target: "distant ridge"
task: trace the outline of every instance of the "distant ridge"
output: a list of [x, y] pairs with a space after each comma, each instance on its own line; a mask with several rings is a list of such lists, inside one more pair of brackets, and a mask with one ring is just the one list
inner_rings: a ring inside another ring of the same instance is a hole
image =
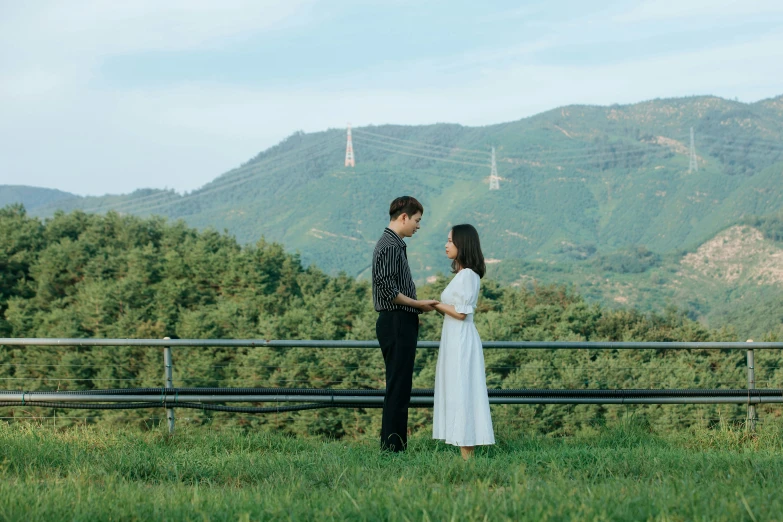
[[[517, 121], [482, 127], [442, 124], [414, 126], [387, 125], [352, 128], [356, 168], [344, 167], [346, 129], [309, 133], [298, 132], [195, 191], [182, 196], [171, 190], [141, 189], [130, 194], [82, 197], [59, 191], [19, 186], [0, 186], [0, 204], [23, 202], [32, 216], [51, 216], [56, 210], [167, 216], [197, 227], [229, 231], [242, 242], [275, 241], [328, 272], [367, 278], [372, 246], [387, 222], [386, 209], [393, 196], [415, 194], [426, 207], [421, 231], [409, 243], [408, 252], [415, 278], [422, 283], [450, 270], [441, 249], [450, 226], [468, 221], [478, 228], [489, 265], [488, 277], [505, 284], [557, 283], [570, 286], [590, 300], [608, 305], [662, 311], [671, 304], [714, 326], [742, 324], [739, 336], [777, 328], [783, 297], [783, 188], [783, 96], [747, 104], [708, 95], [610, 106], [567, 106]], [[490, 147], [496, 147], [501, 190], [489, 191]], [[689, 171], [690, 127], [694, 129], [698, 170]]]
[[[308, 133], [298, 132], [188, 195], [146, 188], [124, 196], [39, 198], [27, 207], [33, 215], [47, 216], [58, 210], [114, 211], [140, 215], [160, 214], [202, 228], [227, 229], [243, 242], [254, 242], [263, 236], [300, 252], [305, 263], [314, 263], [332, 273], [364, 274], [369, 261], [369, 247], [385, 224], [387, 201], [400, 194], [417, 194], [426, 208], [422, 230], [409, 248], [415, 276], [421, 280], [447, 268], [440, 256], [442, 239], [451, 224], [468, 221], [478, 226], [487, 256], [502, 263], [513, 260], [568, 262], [637, 245], [660, 254], [691, 250], [745, 216], [774, 213], [783, 208], [783, 96], [746, 104], [707, 95], [602, 107], [577, 105], [558, 108], [522, 120], [481, 127], [444, 124], [414, 126], [386, 125], [353, 128], [356, 168], [344, 167], [345, 129]], [[496, 147], [501, 190], [488, 191], [489, 149]], [[698, 171], [688, 172], [690, 127], [695, 130]]]
[[76, 195], [58, 190], [54, 189], [42, 188], [19, 185], [0, 185], [0, 208], [10, 204], [23, 204], [28, 211], [32, 211], [42, 206], [60, 203], [69, 199], [78, 199]]

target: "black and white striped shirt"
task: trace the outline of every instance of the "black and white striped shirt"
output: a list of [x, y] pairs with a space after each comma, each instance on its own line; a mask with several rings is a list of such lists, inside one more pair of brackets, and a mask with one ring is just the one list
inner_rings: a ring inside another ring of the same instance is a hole
[[421, 313], [420, 309], [393, 303], [393, 299], [400, 293], [412, 299], [416, 300], [416, 290], [407, 259], [406, 244], [395, 232], [387, 227], [377, 243], [373, 253], [372, 270], [372, 292], [375, 311], [403, 310], [414, 313]]

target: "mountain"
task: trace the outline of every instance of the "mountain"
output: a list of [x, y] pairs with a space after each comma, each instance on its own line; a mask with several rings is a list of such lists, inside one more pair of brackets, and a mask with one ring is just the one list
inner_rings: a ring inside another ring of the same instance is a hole
[[0, 208], [12, 204], [17, 204], [21, 203], [27, 210], [32, 211], [42, 206], [62, 204], [69, 199], [73, 199], [78, 201], [79, 197], [73, 194], [53, 189], [41, 188], [16, 185], [0, 185]]
[[[28, 209], [32, 215], [47, 216], [58, 210], [114, 211], [139, 215], [160, 214], [202, 228], [228, 229], [242, 242], [255, 242], [262, 236], [301, 253], [302, 260], [330, 271], [366, 278], [373, 244], [387, 221], [388, 201], [401, 194], [415, 195], [426, 206], [421, 232], [410, 242], [409, 255], [415, 277], [421, 281], [449, 269], [442, 249], [450, 225], [468, 221], [478, 227], [493, 275], [512, 283], [531, 278], [580, 282], [602, 278], [629, 288], [626, 295], [599, 284], [585, 292], [618, 304], [626, 302], [658, 307], [670, 303], [695, 307], [696, 313], [708, 313], [697, 297], [687, 299], [662, 283], [651, 282], [658, 272], [688, 270], [682, 257], [752, 215], [770, 215], [783, 209], [783, 96], [750, 104], [708, 96], [649, 101], [625, 106], [567, 106], [514, 122], [478, 127], [444, 124], [420, 126], [381, 125], [353, 129], [356, 168], [344, 167], [345, 130], [335, 129], [309, 134], [299, 132], [190, 194], [147, 189], [126, 195], [61, 199]], [[491, 148], [495, 147], [500, 190], [489, 191]], [[632, 267], [628, 273], [611, 269], [613, 265]], [[694, 135], [695, 157], [691, 158], [691, 127]], [[734, 281], [723, 281], [720, 288], [730, 288]], [[633, 292], [644, 294], [642, 300], [632, 298]], [[652, 263], [651, 270], [636, 267]], [[647, 285], [657, 291], [639, 291]]]
[[[345, 131], [336, 129], [310, 134], [298, 133], [190, 194], [179, 195], [171, 191], [141, 190], [129, 195], [68, 199], [30, 209], [36, 215], [80, 208], [95, 212], [114, 211], [144, 215], [154, 213], [186, 220], [190, 225], [230, 230], [241, 242], [253, 242], [263, 236], [301, 252], [304, 262], [315, 263], [330, 272], [341, 270], [360, 276], [368, 266], [372, 243], [386, 222], [387, 203], [399, 194], [414, 194], [426, 205], [422, 231], [410, 246], [411, 260], [417, 277], [423, 279], [447, 268], [440, 248], [451, 223], [472, 222], [479, 228], [487, 256], [502, 262], [511, 259], [555, 261], [639, 245], [661, 254], [693, 248], [748, 214], [763, 215], [783, 208], [780, 186], [783, 163], [783, 97], [747, 104], [714, 97], [691, 97], [609, 107], [569, 106], [514, 122], [474, 128], [451, 124], [420, 126], [376, 126], [353, 129], [356, 168], [344, 168]], [[496, 147], [501, 190], [488, 191], [490, 147]], [[690, 127], [694, 129], [698, 170], [689, 170]]]
[[[515, 260], [490, 266], [489, 277], [509, 285], [559, 284], [568, 286], [591, 301], [617, 307], [631, 307], [646, 311], [660, 312], [671, 306], [688, 311], [691, 317], [714, 327], [732, 326], [741, 339], [759, 337], [783, 327], [783, 213], [727, 227], [690, 253], [659, 256], [643, 248], [624, 249], [583, 261], [553, 262]], [[777, 223], [775, 228], [763, 226], [770, 221]]]

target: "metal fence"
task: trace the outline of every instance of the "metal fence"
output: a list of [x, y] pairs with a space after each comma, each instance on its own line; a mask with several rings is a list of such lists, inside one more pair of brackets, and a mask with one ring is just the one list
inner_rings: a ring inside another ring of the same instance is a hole
[[[331, 407], [382, 407], [385, 390], [294, 388], [174, 388], [172, 348], [178, 347], [379, 349], [376, 341], [275, 340], [115, 339], [84, 339], [0, 338], [0, 346], [135, 347], [163, 348], [163, 386], [159, 388], [133, 388], [75, 391], [0, 391], [0, 406], [36, 406], [57, 408], [108, 409], [165, 408], [169, 431], [173, 433], [175, 420], [174, 409], [181, 408], [248, 413], [263, 413], [293, 411]], [[756, 420], [755, 405], [763, 403], [783, 403], [783, 389], [759, 389], [755, 387], [755, 350], [783, 350], [783, 342], [748, 343], [738, 342], [588, 342], [490, 341], [482, 343], [485, 349], [542, 350], [583, 349], [620, 350], [705, 350], [742, 350], [747, 352], [747, 387], [740, 389], [498, 389], [488, 390], [490, 404], [747, 404], [747, 426], [753, 430]], [[430, 407], [433, 403], [433, 389], [414, 389], [411, 400], [411, 407]], [[228, 406], [232, 403], [298, 403], [290, 405], [269, 407]], [[439, 342], [418, 342], [419, 349], [438, 348]]]

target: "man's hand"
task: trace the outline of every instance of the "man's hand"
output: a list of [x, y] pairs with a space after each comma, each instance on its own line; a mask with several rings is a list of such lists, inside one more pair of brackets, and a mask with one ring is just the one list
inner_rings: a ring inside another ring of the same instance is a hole
[[417, 307], [424, 312], [429, 312], [435, 310], [435, 305], [439, 304], [439, 301], [435, 300], [418, 300], [417, 303]]
[[433, 311], [435, 305], [439, 304], [439, 301], [435, 300], [415, 300], [410, 298], [406, 296], [399, 292], [392, 302], [395, 304], [400, 305], [407, 306], [419, 309], [423, 312], [428, 312]]

